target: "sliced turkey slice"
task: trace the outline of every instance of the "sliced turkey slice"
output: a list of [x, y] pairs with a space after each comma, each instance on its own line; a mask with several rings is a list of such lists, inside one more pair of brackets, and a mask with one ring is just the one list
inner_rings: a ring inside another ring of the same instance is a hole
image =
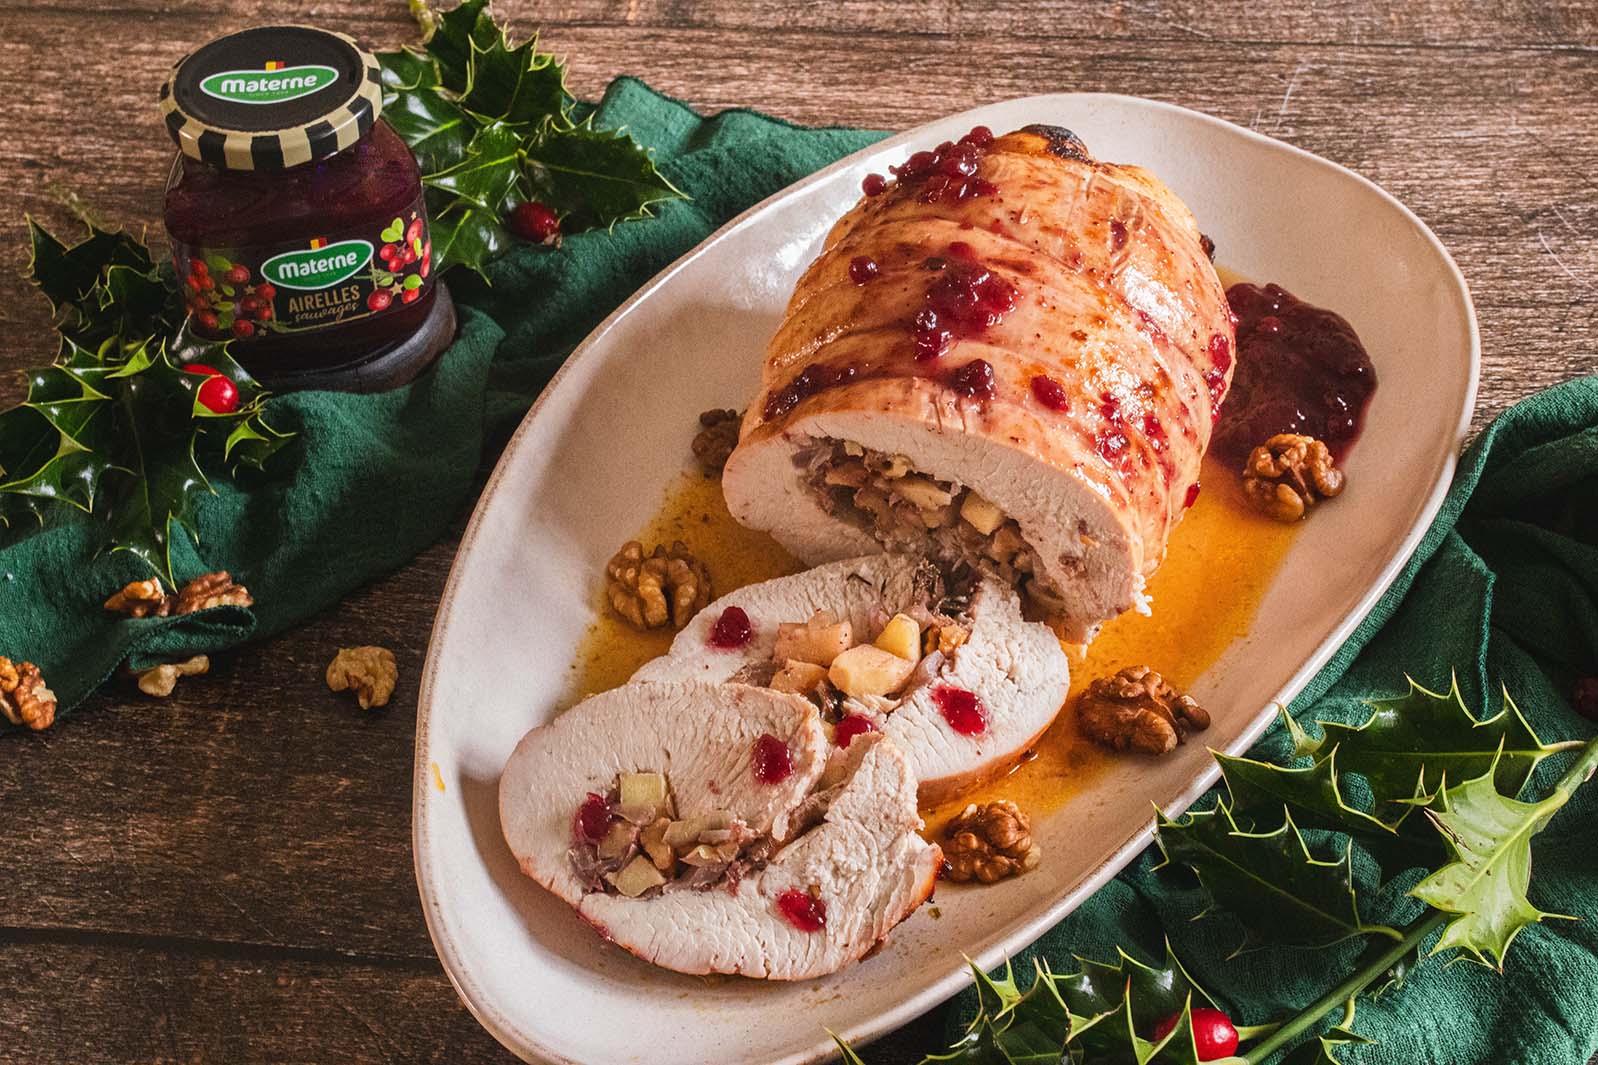
[[[873, 720], [906, 754], [920, 783], [921, 802], [939, 802], [1011, 769], [1057, 717], [1069, 690], [1069, 663], [1057, 638], [1045, 625], [1024, 621], [1016, 593], [995, 579], [983, 578], [976, 583], [960, 615], [970, 637], [946, 656], [926, 659], [901, 692], [846, 707]], [[942, 580], [927, 562], [907, 555], [875, 555], [822, 565], [803, 573], [746, 586], [713, 602], [683, 629], [666, 655], [649, 662], [636, 673], [633, 680], [723, 682], [734, 679], [764, 682], [760, 667], [771, 662], [779, 624], [806, 621], [818, 610], [850, 622], [857, 640], [869, 642], [895, 613], [905, 613], [925, 623], [936, 609]], [[752, 624], [753, 638], [744, 648], [727, 651], [710, 646], [710, 630], [729, 606], [744, 609]], [[986, 712], [986, 727], [976, 735], [957, 732], [945, 710], [952, 691], [973, 693]]]
[[[507, 764], [500, 782], [501, 829], [523, 872], [570, 904], [604, 936], [653, 964], [691, 974], [724, 973], [790, 981], [825, 975], [865, 955], [930, 894], [942, 856], [939, 848], [920, 839], [914, 777], [905, 756], [884, 736], [869, 736], [832, 756], [818, 711], [801, 697], [748, 686], [690, 683], [633, 683], [590, 698], [523, 738]], [[586, 887], [574, 868], [575, 814], [589, 793], [605, 794], [620, 773], [665, 773], [678, 819], [727, 811], [765, 839], [739, 876], [703, 889], [668, 890], [636, 898]], [[788, 749], [792, 773], [775, 785], [755, 779], [753, 747], [765, 735], [777, 737]], [[802, 904], [801, 922], [785, 915], [785, 908]], [[818, 918], [820, 925], [809, 931], [799, 925]]]

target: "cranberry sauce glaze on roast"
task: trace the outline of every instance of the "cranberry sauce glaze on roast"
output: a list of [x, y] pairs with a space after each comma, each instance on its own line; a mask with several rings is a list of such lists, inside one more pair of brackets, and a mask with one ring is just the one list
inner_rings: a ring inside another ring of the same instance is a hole
[[[732, 514], [747, 526], [767, 530], [808, 564], [892, 547], [995, 573], [1044, 605], [1080, 636], [1142, 600], [1143, 583], [1163, 559], [1168, 535], [1184, 511], [1232, 372], [1234, 328], [1222, 288], [1192, 214], [1162, 183], [1141, 168], [1097, 162], [1074, 135], [1056, 127], [1032, 126], [997, 138], [983, 126], [863, 182], [863, 199], [831, 230], [822, 253], [802, 277], [767, 353], [761, 391], [751, 404], [723, 483]], [[862, 453], [914, 487], [903, 493], [852, 483], [836, 464]]]
[[1303, 434], [1322, 440], [1339, 461], [1357, 438], [1377, 383], [1374, 368], [1353, 327], [1338, 314], [1302, 301], [1275, 284], [1260, 286], [1241, 282], [1227, 289], [1227, 298], [1237, 321], [1237, 368], [1215, 432], [1212, 448], [1230, 463], [1241, 466], [1252, 449], [1277, 433]]

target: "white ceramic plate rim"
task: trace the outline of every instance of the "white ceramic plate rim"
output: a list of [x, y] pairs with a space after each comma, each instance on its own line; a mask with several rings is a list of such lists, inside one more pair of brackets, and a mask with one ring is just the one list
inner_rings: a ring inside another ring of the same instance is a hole
[[[426, 855], [430, 854], [426, 805], [435, 798], [429, 767], [429, 741], [437, 660], [461, 576], [461, 561], [473, 543], [491, 499], [510, 465], [519, 443], [563, 377], [625, 316], [690, 262], [712, 252], [723, 237], [749, 223], [769, 205], [855, 165], [858, 156], [916, 142], [923, 136], [919, 127], [885, 139], [840, 160], [748, 208], [659, 273], [611, 313], [576, 347], [542, 392], [508, 442], [477, 503], [458, 550], [436, 614], [418, 702], [412, 796], [414, 868], [429, 934], [449, 979], [470, 1012], [499, 1042], [524, 1059], [574, 1065], [571, 1059], [553, 1053], [480, 994], [455, 943]], [[1432, 487], [1415, 522], [1379, 576], [1310, 657], [1277, 692], [1272, 703], [1288, 704], [1335, 654], [1398, 577], [1431, 526], [1447, 494], [1474, 411], [1480, 373], [1480, 334], [1467, 282], [1448, 250], [1414, 213], [1378, 185], [1354, 171], [1305, 150], [1219, 118], [1163, 101], [1112, 93], [1062, 93], [1025, 98], [1030, 102], [1115, 101], [1176, 113], [1285, 152], [1313, 166], [1327, 168], [1362, 185], [1397, 210], [1439, 256], [1463, 301], [1470, 348], [1466, 388], [1452, 446], [1432, 468]], [[1152, 816], [1097, 869], [1051, 905], [1006, 932], [1003, 939], [973, 959], [986, 969], [998, 965], [1015, 950], [1037, 938], [1113, 877], [1153, 840]], [[965, 988], [969, 978], [957, 970], [911, 994], [871, 1022], [838, 1034], [856, 1042], [866, 1042], [910, 1021]], [[1219, 766], [1212, 760], [1166, 811], [1175, 815], [1188, 807], [1220, 779]], [[1240, 755], [1254, 743], [1277, 715], [1269, 703], [1224, 751]], [[969, 115], [995, 106], [990, 103], [963, 113]]]

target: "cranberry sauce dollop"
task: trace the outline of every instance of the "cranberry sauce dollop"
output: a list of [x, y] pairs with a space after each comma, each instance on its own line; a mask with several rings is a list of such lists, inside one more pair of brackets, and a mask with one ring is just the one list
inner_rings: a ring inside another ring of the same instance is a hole
[[1241, 282], [1228, 289], [1227, 298], [1237, 321], [1236, 369], [1229, 392], [1221, 408], [1211, 450], [1228, 462], [1240, 466], [1252, 449], [1277, 433], [1297, 433], [1321, 439], [1339, 461], [1358, 437], [1366, 409], [1377, 385], [1374, 368], [1354, 329], [1338, 313], [1304, 302], [1273, 283], [1262, 287]]
[[789, 777], [793, 770], [792, 758], [788, 748], [780, 739], [766, 732], [755, 741], [752, 752], [753, 774], [760, 783], [771, 785], [778, 784]]
[[718, 649], [736, 649], [747, 645], [753, 637], [753, 626], [747, 614], [741, 607], [727, 607], [714, 624], [708, 638], [709, 646]]
[[596, 844], [605, 838], [614, 819], [611, 806], [603, 796], [590, 792], [578, 809], [574, 821], [575, 834], [580, 839], [592, 844]]
[[847, 748], [856, 736], [866, 733], [879, 731], [878, 726], [870, 719], [860, 714], [850, 714], [838, 722], [834, 729], [833, 737], [835, 745], [840, 748]]
[[1018, 292], [1011, 283], [977, 263], [975, 250], [962, 240], [949, 244], [947, 255], [930, 258], [923, 265], [937, 275], [925, 292], [924, 303], [911, 322], [915, 360], [924, 362], [942, 357], [955, 339], [979, 336], [998, 324], [1017, 304]]
[[987, 709], [975, 693], [965, 689], [949, 686], [941, 686], [934, 691], [934, 701], [943, 717], [953, 730], [963, 735], [974, 736], [982, 735], [986, 730], [988, 719]]
[[778, 896], [777, 901], [778, 910], [789, 923], [801, 931], [808, 933], [818, 932], [824, 928], [826, 923], [826, 907], [823, 901], [802, 890], [791, 889]]

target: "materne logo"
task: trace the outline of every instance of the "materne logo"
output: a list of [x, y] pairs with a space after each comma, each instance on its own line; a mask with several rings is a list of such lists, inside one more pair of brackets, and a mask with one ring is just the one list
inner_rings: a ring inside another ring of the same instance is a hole
[[317, 290], [335, 285], [351, 277], [366, 265], [372, 257], [373, 244], [358, 238], [324, 246], [282, 253], [267, 260], [261, 266], [261, 274], [277, 286], [302, 290]]
[[326, 65], [307, 65], [284, 67], [269, 63], [266, 70], [232, 70], [209, 75], [200, 81], [201, 90], [212, 97], [234, 103], [253, 105], [277, 104], [310, 95], [334, 83], [339, 77], [338, 71]]

